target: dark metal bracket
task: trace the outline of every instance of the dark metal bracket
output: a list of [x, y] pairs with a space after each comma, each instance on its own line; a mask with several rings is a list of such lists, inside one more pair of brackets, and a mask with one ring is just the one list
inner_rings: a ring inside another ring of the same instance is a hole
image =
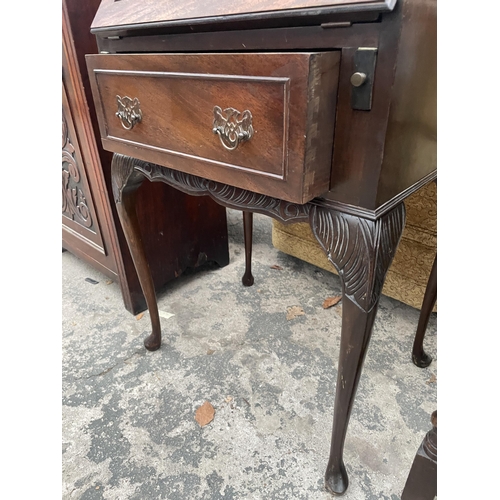
[[353, 63], [354, 71], [350, 79], [352, 87], [351, 90], [351, 107], [356, 110], [362, 110], [367, 111], [371, 110], [373, 86], [377, 52], [377, 48], [366, 48], [362, 47], [357, 50], [354, 55], [354, 59]]

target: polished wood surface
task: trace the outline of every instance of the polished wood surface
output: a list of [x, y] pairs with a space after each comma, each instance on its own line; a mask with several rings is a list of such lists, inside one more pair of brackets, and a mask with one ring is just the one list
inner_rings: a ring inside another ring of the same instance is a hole
[[[269, 54], [230, 54], [94, 55], [87, 58], [104, 146], [114, 151], [173, 168], [181, 167], [184, 171], [295, 202], [304, 203], [326, 191], [330, 183], [332, 145], [337, 83], [340, 52]], [[252, 138], [231, 150], [226, 149], [213, 131], [215, 106], [223, 110], [227, 108], [250, 112], [254, 132]], [[128, 131], [117, 116], [117, 96], [138, 100], [143, 118]]]
[[212, 22], [217, 19], [242, 16], [248, 18], [251, 13], [273, 16], [278, 12], [283, 16], [283, 12], [288, 10], [299, 11], [298, 15], [304, 15], [308, 8], [317, 12], [322, 6], [326, 12], [366, 10], [378, 12], [391, 10], [397, 0], [253, 0], [242, 2], [237, 2], [226, 0], [221, 0], [217, 2], [206, 2], [198, 0], [187, 0], [183, 2], [159, 2], [155, 0], [141, 0], [141, 9], [137, 8], [137, 2], [133, 0], [120, 0], [120, 5], [114, 0], [103, 0], [101, 7], [92, 25], [93, 29], [145, 23], [159, 23], [194, 24]]
[[[402, 233], [405, 216], [403, 200], [436, 176], [433, 106], [433, 61], [436, 2], [432, 0], [398, 0], [394, 6], [356, 2], [333, 5], [332, 16], [326, 23], [321, 1], [302, 18], [298, 8], [292, 21], [284, 2], [273, 12], [258, 12], [255, 2], [246, 3], [239, 14], [204, 18], [202, 2], [185, 4], [190, 19], [166, 19], [172, 2], [158, 2], [138, 16], [137, 2], [127, 0], [113, 3], [119, 17], [112, 17], [106, 0], [93, 25], [100, 51], [116, 53], [89, 59], [90, 69], [101, 69], [104, 61], [128, 61], [126, 71], [166, 71], [160, 67], [143, 66], [164, 59], [169, 61], [168, 70], [184, 74], [193, 71], [193, 61], [210, 60], [202, 74], [217, 73], [213, 68], [224, 68], [220, 73], [241, 77], [262, 76], [268, 61], [278, 56], [281, 63], [263, 75], [269, 77], [290, 77], [290, 92], [294, 80], [313, 92], [302, 92], [289, 111], [289, 169], [281, 179], [274, 178], [280, 171], [275, 150], [283, 116], [276, 106], [267, 123], [275, 127], [264, 144], [272, 149], [254, 151], [237, 164], [255, 169], [250, 174], [242, 169], [220, 168], [221, 157], [208, 158], [215, 150], [218, 137], [200, 147], [206, 152], [203, 162], [193, 156], [205, 125], [182, 111], [183, 123], [174, 133], [178, 150], [188, 154], [166, 154], [157, 141], [165, 141], [160, 130], [150, 128], [136, 144], [108, 138], [105, 117], [113, 118], [111, 83], [107, 97], [102, 97], [96, 82], [93, 86], [94, 100], [107, 108], [100, 115], [104, 146], [114, 153], [113, 181], [116, 204], [126, 207], [121, 220], [127, 228], [127, 242], [137, 264], [151, 311], [157, 307], [141, 242], [141, 224], [133, 223], [132, 211], [141, 207], [133, 195], [142, 176], [153, 182], [162, 182], [189, 195], [206, 195], [223, 206], [266, 214], [283, 222], [308, 221], [330, 262], [337, 267], [343, 286], [343, 317], [331, 447], [325, 478], [326, 489], [338, 496], [346, 492], [349, 481], [342, 456], [348, 424], [384, 281]], [[372, 100], [369, 110], [353, 109], [351, 97], [355, 91], [352, 80], [357, 52], [369, 48], [376, 56], [374, 72], [369, 81]], [[149, 93], [158, 99], [156, 127], [160, 129], [176, 122], [176, 116], [165, 118], [173, 92], [167, 82], [145, 83]], [[197, 109], [213, 108], [212, 95], [222, 96], [222, 86], [211, 84], [211, 91], [191, 92], [187, 86], [174, 89], [177, 96], [200, 94]], [[326, 67], [340, 63], [327, 79], [311, 69], [312, 54], [328, 52]], [[266, 89], [252, 100], [248, 86], [233, 91], [247, 103], [278, 102]], [[155, 315], [146, 347], [153, 350], [161, 345], [161, 329]], [[326, 97], [337, 101], [337, 109], [313, 105]], [[359, 13], [365, 8], [377, 14], [360, 22]], [[246, 240], [250, 240], [250, 216], [245, 214]], [[127, 89], [139, 90], [139, 75]], [[420, 136], [426, 136], [425, 148], [420, 148]], [[303, 72], [296, 70], [297, 61], [301, 61]], [[240, 112], [247, 108], [239, 100]], [[246, 271], [251, 272], [248, 254]], [[301, 129], [306, 137], [295, 136]], [[427, 68], [431, 76], [425, 81]], [[227, 61], [233, 61], [229, 72]]]
[[[367, 114], [350, 109], [348, 98], [350, 93], [349, 78], [353, 71], [353, 56], [357, 46], [343, 48], [341, 67], [336, 131], [332, 169], [332, 182], [330, 191], [325, 197], [331, 200], [359, 206], [375, 211], [386, 204], [388, 208], [399, 202], [398, 195], [408, 196], [413, 186], [430, 174], [435, 177], [436, 167], [436, 35], [436, 1], [405, 0], [398, 2], [393, 14], [383, 16], [380, 25], [372, 110]], [[374, 129], [380, 133], [373, 134]]]
[[436, 3], [432, 1], [407, 1], [401, 4], [401, 31], [399, 35], [398, 52], [395, 64], [395, 73], [382, 162], [377, 195], [376, 206], [380, 206], [425, 176], [428, 172], [437, 169], [437, 21]]

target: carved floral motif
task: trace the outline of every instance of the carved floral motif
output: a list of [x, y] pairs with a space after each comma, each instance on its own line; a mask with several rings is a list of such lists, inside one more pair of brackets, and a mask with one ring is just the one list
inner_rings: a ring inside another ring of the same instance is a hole
[[68, 128], [66, 120], [63, 113], [62, 120], [62, 213], [87, 228], [91, 227], [93, 223], [91, 215], [83, 190], [78, 185], [81, 180], [79, 169], [75, 157], [75, 149], [70, 140]]

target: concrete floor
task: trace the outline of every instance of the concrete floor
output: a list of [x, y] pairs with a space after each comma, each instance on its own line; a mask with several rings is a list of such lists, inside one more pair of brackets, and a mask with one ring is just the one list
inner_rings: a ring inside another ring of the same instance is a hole
[[[326, 310], [322, 308], [324, 298], [341, 293], [340, 278], [278, 251], [271, 245], [271, 219], [255, 215], [253, 267], [256, 285], [247, 289], [240, 284], [245, 262], [241, 213], [228, 210], [231, 264], [221, 269], [211, 266], [172, 282], [158, 298], [164, 339], [161, 350], [147, 353], [142, 343], [150, 328], [148, 312], [139, 321], [124, 309], [119, 286], [68, 252], [63, 253], [63, 499], [149, 500], [242, 499], [298, 499], [325, 500], [333, 498], [322, 486], [329, 451], [342, 310], [341, 304]], [[417, 449], [430, 426], [430, 415], [437, 406], [436, 315], [431, 316], [424, 347], [435, 360], [426, 370], [413, 366], [410, 354], [419, 311], [383, 295], [354, 406], [345, 447], [345, 460], [351, 482], [345, 500], [398, 500]], [[208, 399], [216, 411], [214, 421], [201, 428], [194, 418], [196, 409]], [[286, 314], [290, 306], [301, 306], [306, 314], [287, 321]], [[99, 282], [94, 285], [84, 280], [88, 277]], [[271, 269], [277, 263], [283, 270]]]

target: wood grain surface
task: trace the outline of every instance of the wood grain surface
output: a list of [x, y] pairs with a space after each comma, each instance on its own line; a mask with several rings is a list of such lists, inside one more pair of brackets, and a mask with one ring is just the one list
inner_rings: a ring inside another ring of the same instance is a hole
[[[321, 53], [210, 54], [114, 55], [95, 55], [88, 58], [92, 84], [103, 143], [107, 149], [216, 180], [264, 194], [277, 193], [285, 200], [303, 203], [327, 191], [329, 184], [334, 121], [339, 57], [338, 51]], [[232, 150], [227, 150], [213, 131], [215, 107], [252, 112], [253, 137]], [[130, 130], [125, 129], [117, 116], [117, 96], [138, 99], [143, 119]]]
[[391, 10], [397, 0], [254, 0], [247, 2], [236, 2], [228, 0], [221, 0], [217, 2], [207, 2], [199, 0], [187, 0], [183, 2], [159, 2], [155, 0], [142, 0], [139, 7], [137, 0], [103, 0], [92, 24], [92, 29], [123, 25], [147, 23], [180, 21], [188, 24], [196, 19], [211, 19], [229, 16], [243, 16], [253, 13], [263, 13], [268, 15], [278, 11], [291, 10], [299, 10], [310, 9], [316, 12], [322, 8], [342, 8], [355, 11], [364, 10]]

